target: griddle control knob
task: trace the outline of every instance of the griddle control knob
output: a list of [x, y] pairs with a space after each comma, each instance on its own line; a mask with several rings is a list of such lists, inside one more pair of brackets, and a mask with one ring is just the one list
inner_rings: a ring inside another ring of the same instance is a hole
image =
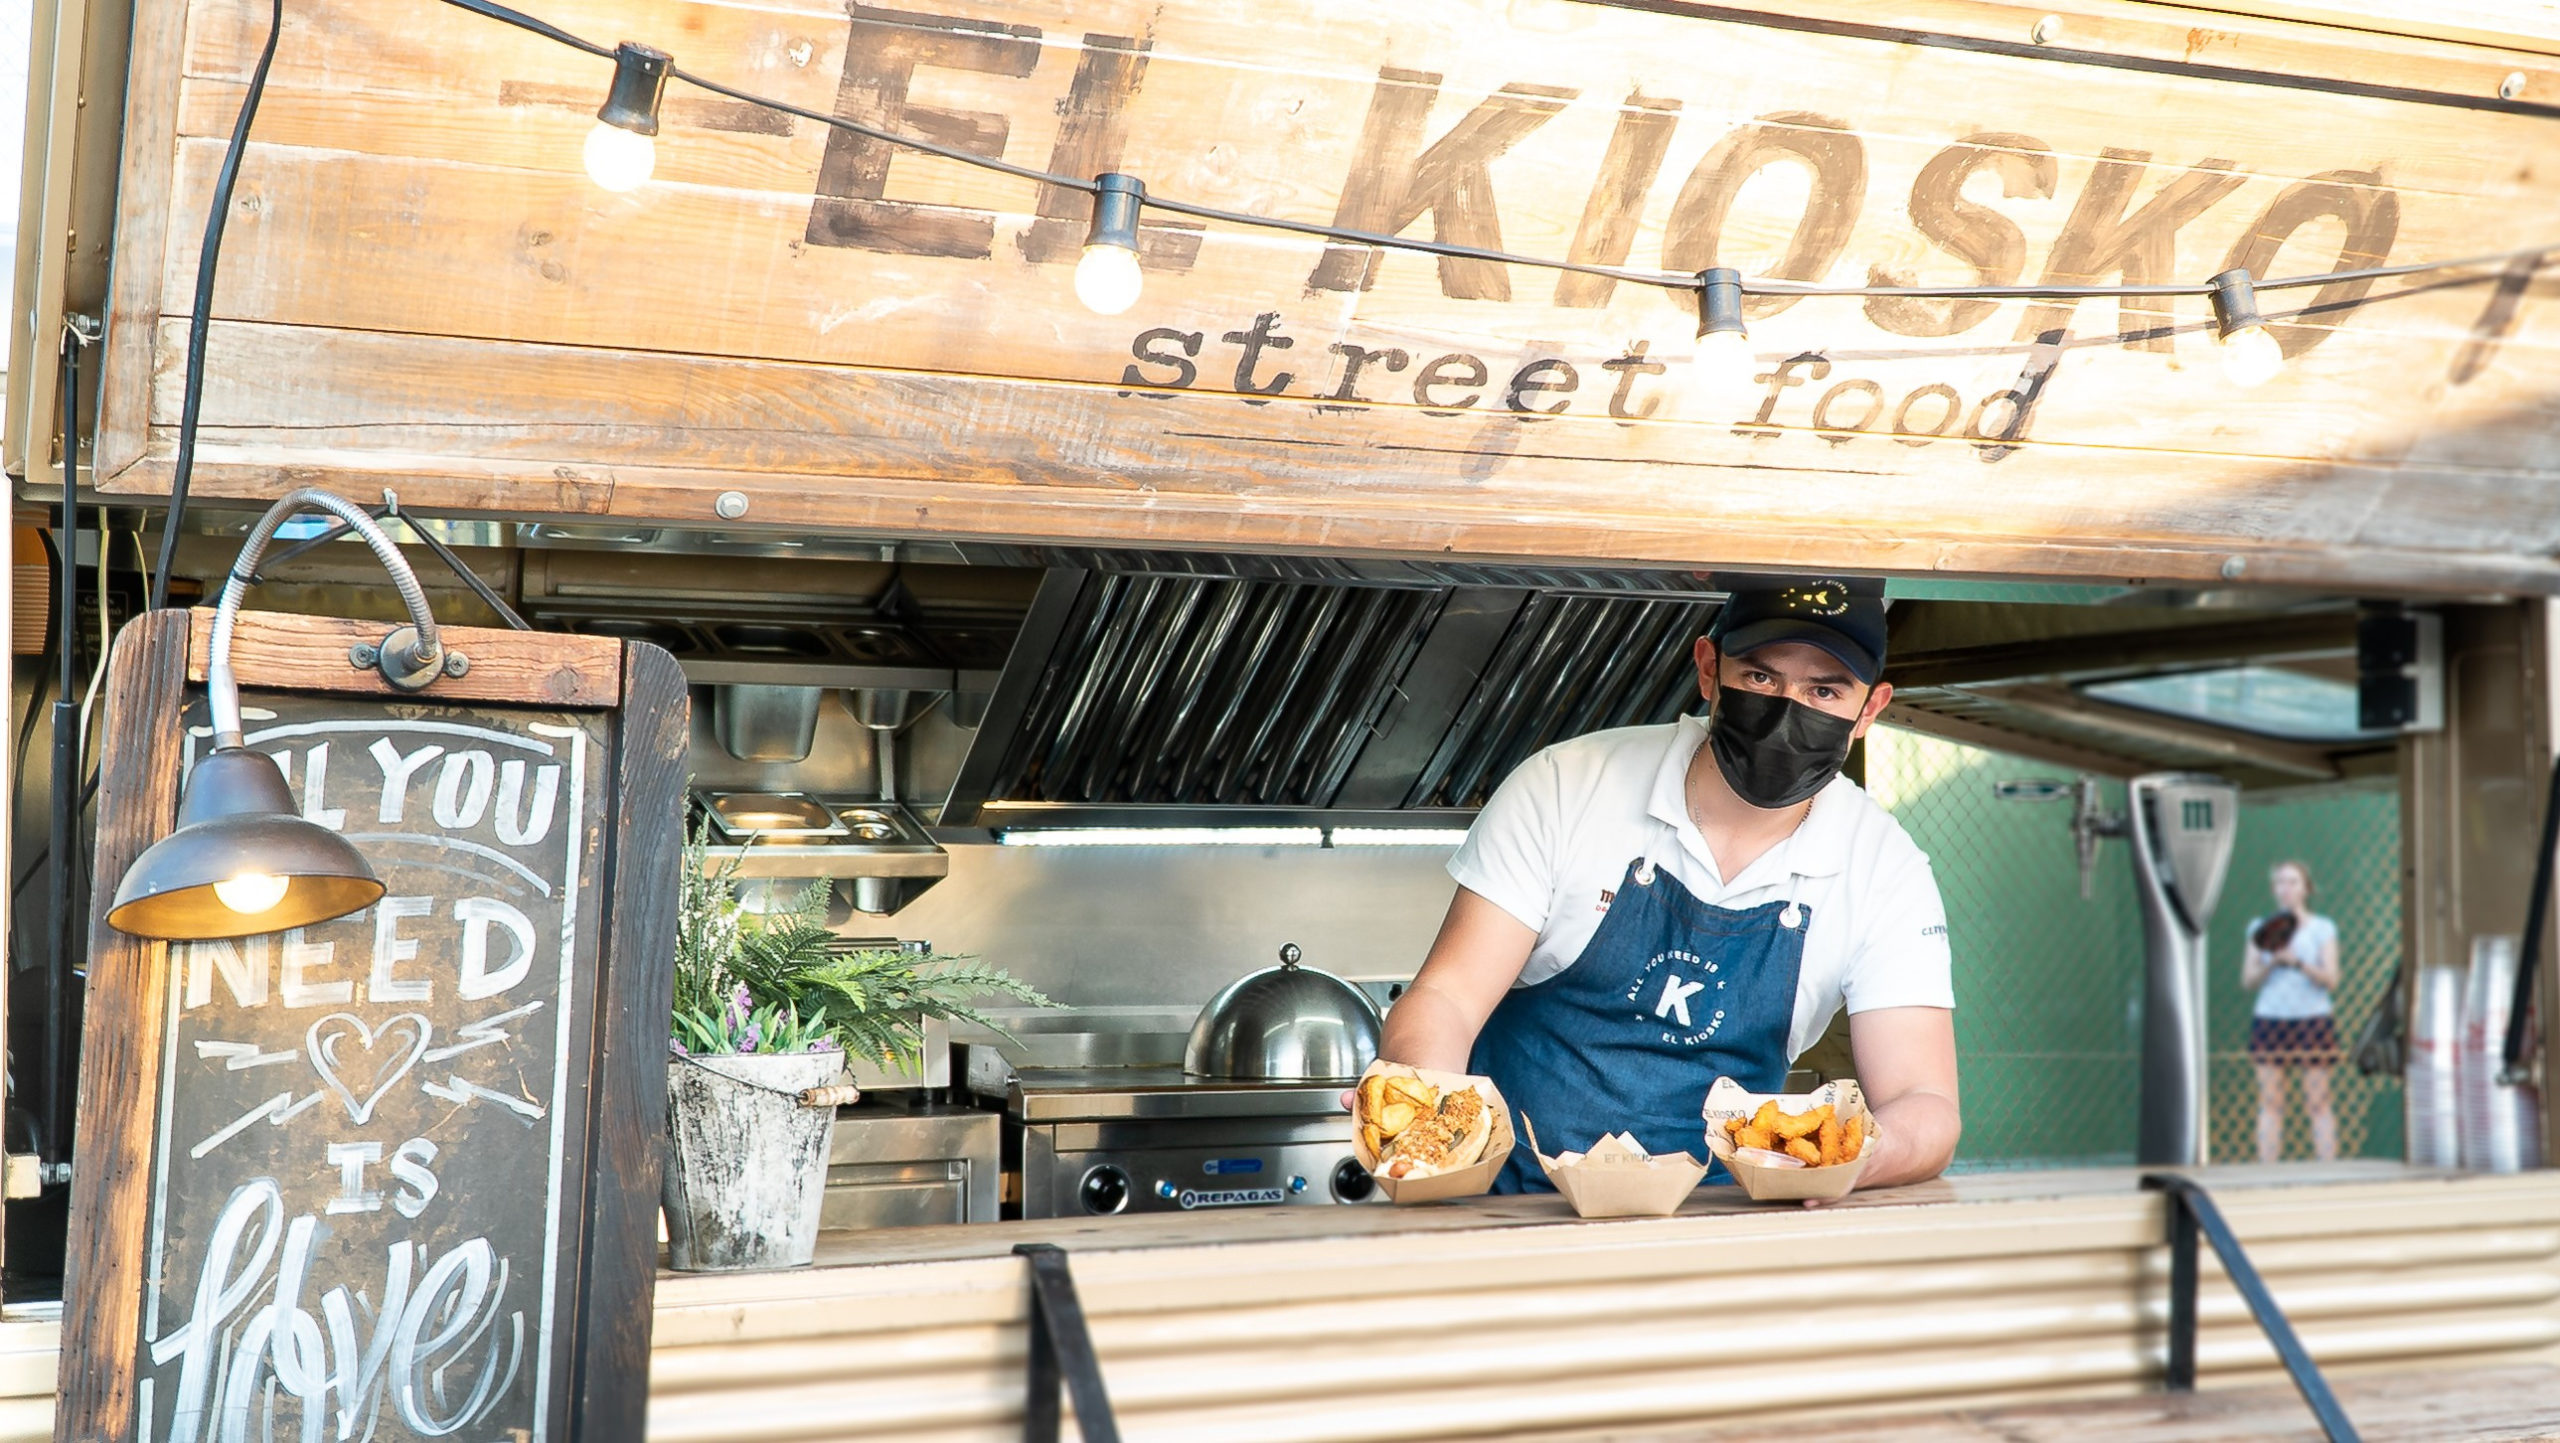
[[1179, 1189], [1175, 1183], [1169, 1180], [1160, 1180], [1155, 1186], [1155, 1194], [1161, 1199], [1169, 1201], [1175, 1200], [1179, 1195]]
[[1127, 1208], [1131, 1193], [1129, 1176], [1119, 1167], [1106, 1164], [1094, 1167], [1085, 1173], [1079, 1186], [1078, 1197], [1083, 1210], [1089, 1214], [1115, 1214]]
[[1331, 1191], [1337, 1202], [1354, 1203], [1365, 1201], [1374, 1191], [1374, 1179], [1355, 1159], [1346, 1158], [1337, 1165], [1331, 1177]]

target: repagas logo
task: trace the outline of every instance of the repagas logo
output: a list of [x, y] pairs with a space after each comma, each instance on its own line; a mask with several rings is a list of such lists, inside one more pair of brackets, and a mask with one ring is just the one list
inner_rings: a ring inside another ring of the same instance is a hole
[[1781, 600], [1789, 611], [1828, 617], [1842, 616], [1849, 608], [1849, 594], [1845, 584], [1837, 581], [1825, 581], [1814, 583], [1789, 586], [1782, 591]]

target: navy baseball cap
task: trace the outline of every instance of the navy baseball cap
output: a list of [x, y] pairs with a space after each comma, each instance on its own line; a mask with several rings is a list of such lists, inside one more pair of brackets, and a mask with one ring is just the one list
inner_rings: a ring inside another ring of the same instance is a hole
[[1887, 639], [1883, 581], [1874, 579], [1812, 578], [1753, 578], [1735, 586], [1708, 633], [1723, 655], [1739, 657], [1773, 644], [1795, 642], [1815, 646], [1840, 661], [1859, 681], [1873, 685], [1881, 676]]

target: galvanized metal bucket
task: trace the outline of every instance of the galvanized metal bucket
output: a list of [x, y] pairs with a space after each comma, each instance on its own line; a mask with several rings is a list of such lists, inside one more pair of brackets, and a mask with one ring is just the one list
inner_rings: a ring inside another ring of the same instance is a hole
[[803, 1266], [813, 1259], [823, 1199], [832, 1106], [803, 1106], [803, 1092], [835, 1083], [843, 1070], [843, 1054], [828, 1052], [670, 1057], [669, 1065], [669, 1151], [662, 1189], [673, 1267], [683, 1270], [747, 1270]]

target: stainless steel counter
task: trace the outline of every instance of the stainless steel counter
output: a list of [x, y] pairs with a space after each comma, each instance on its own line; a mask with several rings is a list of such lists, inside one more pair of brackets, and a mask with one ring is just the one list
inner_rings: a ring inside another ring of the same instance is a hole
[[991, 1222], [998, 1219], [1002, 1120], [993, 1112], [945, 1104], [894, 1105], [867, 1103], [840, 1109], [831, 1129], [829, 1163], [820, 1225], [826, 1229], [869, 1229], [934, 1224]]

